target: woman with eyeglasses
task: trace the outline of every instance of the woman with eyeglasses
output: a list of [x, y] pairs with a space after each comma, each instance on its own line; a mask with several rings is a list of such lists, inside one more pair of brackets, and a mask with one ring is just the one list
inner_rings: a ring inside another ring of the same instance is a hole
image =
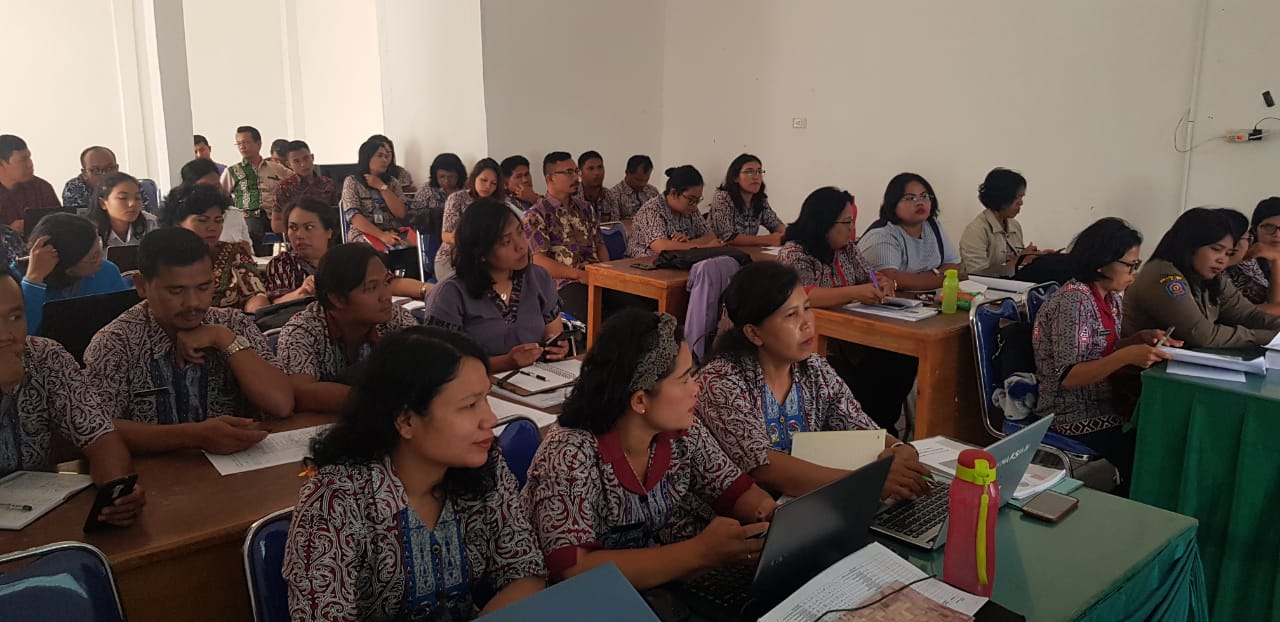
[[505, 191], [500, 184], [501, 174], [499, 163], [491, 158], [484, 158], [476, 162], [466, 180], [465, 186], [449, 195], [444, 204], [442, 217], [441, 244], [434, 259], [434, 273], [438, 282], [443, 282], [454, 275], [454, 247], [456, 230], [464, 212], [474, 202], [483, 198], [491, 198], [500, 203], [505, 203]]
[[1194, 348], [1236, 348], [1266, 345], [1280, 330], [1280, 316], [1268, 314], [1243, 296], [1225, 273], [1240, 236], [1230, 217], [1218, 209], [1195, 208], [1182, 213], [1154, 250], [1151, 259], [1138, 273], [1130, 292], [1124, 298], [1123, 335], [1133, 335], [1142, 330], [1174, 326], [1179, 339]]
[[[779, 246], [786, 228], [769, 205], [765, 191], [764, 170], [760, 161], [756, 156], [744, 153], [735, 158], [729, 166], [723, 184], [715, 191], [708, 214], [708, 223], [713, 233], [723, 242], [736, 246]], [[759, 230], [763, 226], [770, 232], [766, 235], [760, 235]]]
[[715, 439], [697, 420], [694, 413], [699, 386], [695, 380], [692, 355], [673, 316], [628, 308], [609, 319], [583, 362], [580, 377], [564, 406], [558, 425], [550, 429], [534, 457], [523, 494], [553, 580], [568, 578], [612, 562], [639, 591], [651, 588], [708, 568], [756, 563], [764, 540], [751, 538], [765, 531], [777, 504], [727, 457]]
[[894, 280], [901, 291], [925, 291], [940, 288], [946, 271], [953, 269], [958, 271], [961, 281], [967, 277], [957, 250], [938, 223], [939, 207], [937, 197], [928, 181], [916, 173], [901, 173], [893, 178], [887, 186], [877, 221], [866, 231], [858, 242], [859, 249], [874, 269]]
[[1228, 275], [1244, 297], [1270, 313], [1280, 313], [1280, 288], [1274, 275], [1280, 274], [1280, 197], [1270, 197], [1259, 202], [1253, 213], [1247, 236], [1242, 236], [1243, 250], [1238, 246], [1232, 264], [1228, 269]]
[[[1170, 357], [1156, 347], [1166, 336], [1163, 330], [1147, 328], [1121, 340], [1122, 294], [1133, 283], [1140, 264], [1141, 234], [1119, 218], [1103, 218], [1083, 230], [1072, 243], [1069, 255], [1075, 275], [1045, 301], [1037, 315], [1032, 336], [1039, 393], [1035, 411], [1037, 416], [1054, 415], [1053, 431], [1079, 440], [1109, 460], [1121, 473], [1123, 487], [1127, 482], [1132, 469], [1135, 433], [1122, 431], [1135, 403], [1117, 374], [1131, 368], [1146, 368]], [[1182, 342], [1169, 338], [1165, 344], [1178, 347]]]
[[648, 201], [636, 212], [629, 235], [627, 257], [645, 257], [666, 250], [683, 250], [692, 248], [721, 246], [725, 243], [708, 229], [704, 220], [698, 212], [698, 205], [703, 199], [704, 181], [699, 171], [690, 164], [666, 169], [667, 180], [665, 193]]
[[27, 321], [26, 325], [29, 335], [39, 335], [44, 304], [48, 301], [120, 291], [128, 288], [115, 264], [105, 259], [104, 247], [96, 229], [89, 220], [71, 214], [55, 213], [40, 219], [29, 233], [32, 241], [27, 260], [15, 262], [11, 268], [15, 274], [25, 274], [21, 281]]

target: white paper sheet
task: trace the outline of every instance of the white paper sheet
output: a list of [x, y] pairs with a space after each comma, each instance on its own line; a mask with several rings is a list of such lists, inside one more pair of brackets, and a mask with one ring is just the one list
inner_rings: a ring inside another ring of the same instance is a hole
[[[1267, 367], [1265, 358], [1261, 356], [1250, 360], [1246, 360], [1236, 357], [1206, 353], [1165, 346], [1160, 346], [1160, 350], [1170, 355], [1173, 361], [1178, 362], [1261, 375], [1265, 375]], [[1195, 375], [1185, 373], [1182, 375]]]
[[506, 400], [528, 405], [538, 409], [549, 409], [563, 404], [573, 387], [566, 387], [548, 392], [540, 393], [529, 396], [523, 396], [494, 385], [491, 389], [491, 394], [496, 395]]
[[[576, 381], [580, 373], [582, 360], [576, 359], [568, 359], [555, 362], [537, 362], [532, 365], [522, 368], [517, 373], [505, 381], [507, 385], [514, 386], [532, 393], [538, 393], [554, 389]], [[510, 373], [498, 374], [498, 378], [506, 378]]]
[[[1024, 294], [1031, 288], [1036, 285], [1033, 283], [990, 277], [971, 275], [968, 280], [983, 285], [989, 290], [997, 290], [1000, 292], [1009, 293]], [[991, 294], [993, 292], [987, 291], [988, 297], [1000, 297]]]
[[1280, 332], [1265, 346], [1266, 349], [1276, 351], [1280, 351]]
[[857, 469], [874, 461], [885, 446], [885, 429], [861, 430], [812, 432], [800, 432], [793, 435], [791, 456], [816, 464], [831, 468], [851, 470]]
[[[917, 440], [912, 443], [918, 452], [922, 463], [936, 472], [950, 476], [954, 474], [957, 460], [960, 452], [973, 446], [942, 437], [930, 437]], [[1030, 464], [1013, 495], [1013, 499], [1024, 499], [1052, 487], [1067, 476], [1064, 470]]]
[[[760, 622], [811, 622], [825, 611], [857, 606], [890, 582], [899, 581], [905, 584], [926, 577], [925, 573], [891, 551], [882, 544], [873, 542], [821, 572], [762, 618]], [[935, 579], [929, 579], [908, 587], [956, 611], [972, 616], [986, 603], [988, 599], [971, 595]]]
[[0, 507], [0, 529], [11, 530], [21, 529], [53, 509], [77, 492], [93, 484], [90, 475], [26, 471], [17, 471], [0, 480], [0, 505], [30, 506], [31, 510], [22, 510], [6, 507]]
[[232, 454], [223, 455], [204, 453], [209, 460], [222, 476], [299, 462], [308, 454], [310, 442], [317, 435], [331, 426], [327, 424], [270, 434], [261, 442], [246, 450]]
[[1174, 360], [1168, 362], [1166, 371], [1171, 374], [1208, 379], [1242, 383], [1246, 382], [1246, 373], [1242, 371], [1213, 367]]
[[559, 417], [530, 407], [506, 401], [492, 396], [488, 396], [488, 403], [500, 423], [493, 430], [495, 436], [499, 435], [505, 428], [505, 423], [516, 418], [525, 417], [533, 421], [540, 430], [556, 422]]

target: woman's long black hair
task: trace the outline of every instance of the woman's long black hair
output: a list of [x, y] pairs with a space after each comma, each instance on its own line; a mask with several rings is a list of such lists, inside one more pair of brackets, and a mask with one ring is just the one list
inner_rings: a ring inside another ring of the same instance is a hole
[[[350, 394], [339, 422], [311, 443], [311, 460], [316, 466], [369, 464], [388, 457], [401, 441], [395, 422], [406, 412], [424, 414], [444, 386], [455, 379], [462, 360], [468, 358], [480, 360], [488, 373], [487, 357], [473, 341], [461, 334], [441, 328], [415, 326], [386, 336], [375, 346]], [[441, 486], [444, 497], [479, 501], [496, 487], [496, 461], [500, 459], [495, 444], [486, 463], [478, 468], [448, 468]]]
[[[378, 149], [384, 147], [391, 151], [391, 147], [382, 140], [372, 137], [359, 147], [357, 169], [353, 176], [357, 182], [367, 187], [372, 187], [366, 182], [365, 174], [371, 174], [370, 164]], [[377, 177], [388, 185], [392, 184], [396, 176], [393, 172], [394, 168], [390, 167]]]
[[791, 267], [778, 262], [769, 261], [751, 263], [739, 270], [731, 280], [722, 297], [723, 307], [734, 327], [720, 335], [716, 341], [713, 358], [725, 358], [739, 360], [756, 357], [758, 349], [745, 335], [744, 330], [747, 325], [759, 326], [782, 307], [800, 284], [799, 274]]
[[783, 239], [783, 243], [795, 241], [810, 255], [826, 265], [831, 265], [835, 256], [835, 250], [830, 247], [827, 236], [846, 206], [854, 201], [853, 195], [832, 185], [812, 191], [804, 201], [796, 221], [787, 227]]
[[[95, 190], [95, 199], [87, 214], [87, 219], [94, 224], [100, 238], [105, 245], [109, 239], [112, 231], [110, 217], [106, 210], [104, 203], [110, 199], [111, 194], [116, 186], [125, 183], [132, 183], [141, 190], [141, 186], [136, 178], [126, 173], [116, 172], [105, 177], [102, 182]], [[141, 211], [138, 216], [130, 225], [134, 239], [139, 239], [146, 231], [146, 217]]]
[[[495, 283], [484, 260], [502, 239], [504, 231], [510, 222], [518, 219], [509, 207], [491, 198], [483, 198], [476, 201], [466, 209], [457, 225], [453, 255], [456, 273], [455, 277], [463, 286], [469, 296], [478, 299], [484, 296]], [[513, 280], [521, 278], [523, 270], [512, 275]]]
[[751, 206], [746, 206], [742, 198], [742, 189], [738, 181], [742, 169], [749, 163], [761, 164], [760, 159], [752, 154], [743, 153], [736, 157], [730, 164], [727, 170], [725, 178], [719, 189], [726, 192], [729, 196], [735, 212], [748, 210], [751, 215], [757, 217], [762, 213], [767, 202], [766, 184], [762, 181], [760, 190], [752, 197]]
[[87, 220], [73, 214], [63, 213], [54, 213], [41, 218], [29, 234], [32, 248], [41, 237], [49, 236], [49, 242], [58, 252], [59, 257], [56, 266], [45, 279], [46, 286], [50, 289], [67, 289], [74, 285], [79, 279], [68, 274], [67, 270], [81, 261], [92, 249], [95, 244], [101, 244], [94, 226]]

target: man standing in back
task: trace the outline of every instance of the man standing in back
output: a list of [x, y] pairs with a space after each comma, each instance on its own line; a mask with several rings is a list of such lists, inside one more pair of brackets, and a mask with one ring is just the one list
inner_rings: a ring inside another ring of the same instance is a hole
[[617, 215], [601, 216], [603, 220], [630, 220], [634, 218], [634, 214], [645, 202], [660, 195], [659, 190], [648, 183], [653, 167], [653, 161], [646, 155], [634, 155], [628, 158], [624, 179], [608, 190], [613, 204], [618, 210]]
[[[106, 176], [119, 171], [119, 167], [115, 154], [108, 148], [100, 146], [91, 146], [80, 154], [81, 174], [67, 181], [62, 192], [62, 203], [63, 207], [98, 208], [97, 194], [99, 185]], [[155, 208], [150, 193], [143, 192], [143, 210], [155, 214]]]
[[[212, 161], [211, 152], [211, 148], [206, 137], [195, 133], [194, 138], [194, 156], [198, 159], [207, 159]], [[214, 163], [220, 176], [225, 171], [226, 165], [215, 162]]]
[[524, 223], [533, 262], [542, 267], [555, 279], [565, 310], [576, 318], [586, 318], [586, 265], [610, 259], [599, 230], [599, 221], [594, 210], [582, 199], [574, 195], [580, 190], [579, 171], [571, 155], [566, 152], [558, 151], [547, 154], [542, 164], [548, 193], [526, 212]]
[[34, 167], [31, 153], [25, 141], [15, 135], [0, 135], [0, 224], [8, 225], [18, 232], [23, 232], [24, 209], [33, 208], [53, 208], [60, 207], [57, 196], [52, 186], [46, 181], [34, 175]]
[[287, 376], [274, 365], [274, 357], [263, 335], [249, 317], [234, 308], [211, 308], [214, 288], [212, 263], [207, 247], [197, 234], [179, 227], [157, 229], [144, 236], [139, 247], [140, 274], [134, 284], [145, 300], [122, 314], [95, 334], [84, 354], [85, 372], [101, 389], [108, 412], [132, 452], [150, 453], [192, 448], [223, 454], [245, 450], [267, 436], [248, 417], [260, 411], [275, 417], [288, 417], [293, 411], [293, 394]]
[[235, 144], [243, 159], [238, 163], [227, 167], [220, 179], [223, 190], [233, 198], [233, 210], [227, 214], [222, 241], [239, 241], [243, 239], [237, 220], [242, 216], [248, 237], [256, 245], [260, 243], [269, 226], [269, 212], [275, 205], [274, 192], [279, 182], [291, 174], [288, 169], [263, 157], [261, 153], [262, 145], [260, 132], [252, 126], [242, 126], [237, 129]]
[[338, 202], [333, 181], [329, 178], [318, 174], [314, 165], [314, 157], [305, 141], [297, 140], [290, 142], [284, 149], [286, 159], [293, 173], [280, 182], [275, 191], [274, 206], [271, 212], [271, 231], [284, 234], [286, 227], [283, 216], [284, 211], [290, 204], [305, 198], [313, 198], [321, 201], [330, 206], [336, 206]]

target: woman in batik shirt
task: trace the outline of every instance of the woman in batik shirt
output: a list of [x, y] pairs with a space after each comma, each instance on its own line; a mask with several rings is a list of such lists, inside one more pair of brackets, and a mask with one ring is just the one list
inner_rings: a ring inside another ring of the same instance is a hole
[[[775, 262], [759, 262], [747, 265], [734, 276], [724, 295], [725, 308], [734, 328], [720, 337], [711, 362], [699, 372], [698, 416], [731, 459], [765, 488], [789, 496], [800, 496], [847, 475], [847, 471], [822, 466], [790, 456], [793, 435], [797, 432], [878, 429], [877, 424], [864, 413], [852, 393], [824, 358], [814, 353], [815, 333], [810, 301], [795, 269]], [[914, 499], [928, 491], [924, 478], [928, 473], [913, 447], [886, 433], [885, 448], [880, 457], [895, 457], [882, 495]]]
[[698, 387], [692, 376], [692, 357], [673, 316], [629, 309], [606, 321], [593, 349], [586, 355], [576, 387], [566, 402], [558, 424], [547, 435], [534, 458], [524, 492], [553, 579], [565, 578], [612, 561], [638, 590], [648, 589], [707, 567], [754, 562], [763, 541], [747, 539], [766, 528], [760, 522], [770, 518], [777, 504], [727, 457], [710, 434], [696, 422], [693, 412]]
[[[756, 156], [744, 153], [735, 158], [729, 166], [723, 184], [715, 191], [707, 217], [708, 226], [720, 240], [735, 246], [775, 246], [780, 244], [786, 228], [769, 204], [763, 179], [765, 172], [760, 161]], [[770, 232], [766, 235], [760, 235], [759, 230], [762, 226]]]
[[[1122, 293], [1133, 283], [1140, 264], [1141, 234], [1118, 218], [1103, 218], [1082, 231], [1072, 244], [1070, 254], [1076, 275], [1045, 301], [1035, 320], [1033, 340], [1039, 395], [1035, 411], [1036, 416], [1054, 415], [1052, 430], [1080, 441], [1110, 461], [1120, 472], [1124, 483], [1132, 471], [1135, 431], [1124, 432], [1122, 425], [1131, 416], [1132, 399], [1125, 400], [1115, 385], [1115, 375], [1130, 366], [1144, 368], [1169, 357], [1154, 347], [1165, 337], [1163, 330], [1144, 330], [1126, 339], [1119, 339], [1122, 322]], [[1168, 339], [1167, 345], [1181, 346], [1180, 340]]]
[[213, 258], [214, 288], [213, 306], [234, 308], [249, 313], [270, 304], [264, 283], [258, 274], [255, 261], [240, 244], [220, 241], [225, 213], [231, 204], [230, 200], [218, 187], [204, 185], [180, 186], [167, 201], [160, 213], [159, 222], [162, 227], [181, 227], [194, 232], [205, 241]]
[[[493, 429], [498, 421], [487, 404], [488, 372], [485, 355], [466, 337], [438, 328], [414, 327], [389, 336], [378, 344], [339, 424], [313, 442], [312, 453], [317, 472], [301, 487], [282, 566], [293, 620], [470, 620], [544, 588], [545, 565], [518, 494], [518, 484], [495, 447]], [[487, 603], [479, 600], [482, 594], [495, 594]]]

